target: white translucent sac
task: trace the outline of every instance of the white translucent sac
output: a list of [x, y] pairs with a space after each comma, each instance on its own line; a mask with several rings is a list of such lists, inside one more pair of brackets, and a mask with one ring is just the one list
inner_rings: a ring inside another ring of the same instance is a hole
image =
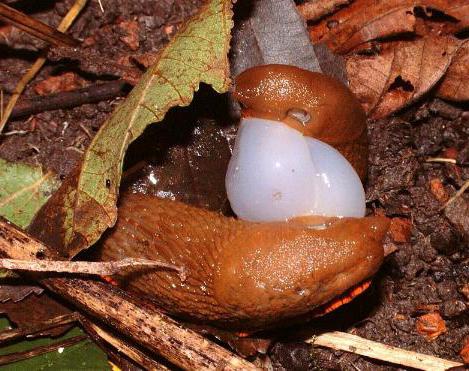
[[280, 122], [254, 118], [242, 119], [237, 136], [233, 154], [229, 164], [226, 179], [227, 194], [233, 210], [239, 218], [252, 221], [282, 221], [293, 217], [309, 215], [348, 217], [363, 217], [365, 213], [365, 195], [360, 179], [351, 165], [338, 151], [323, 142], [303, 136], [300, 132]]

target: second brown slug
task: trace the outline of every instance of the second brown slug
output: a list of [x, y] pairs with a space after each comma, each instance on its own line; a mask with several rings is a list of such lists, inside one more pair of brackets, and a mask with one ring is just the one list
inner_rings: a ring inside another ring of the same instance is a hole
[[[265, 329], [312, 312], [370, 277], [378, 270], [383, 258], [382, 240], [389, 226], [385, 217], [335, 217], [337, 216], [364, 216], [364, 196], [362, 186], [353, 166], [363, 179], [366, 172], [367, 146], [365, 116], [358, 103], [348, 89], [331, 78], [289, 66], [272, 65], [256, 67], [243, 73], [237, 78], [235, 95], [244, 106], [244, 116], [249, 118], [250, 132], [241, 125], [240, 143], [236, 145], [227, 176], [227, 189], [234, 211], [248, 209], [248, 220], [271, 221], [261, 223], [231, 218], [177, 202], [136, 194], [125, 194], [120, 201], [117, 224], [104, 239], [99, 254], [101, 260], [114, 260], [133, 257], [161, 260], [181, 267], [187, 275], [185, 281], [171, 271], [144, 271], [119, 277], [122, 284], [149, 296], [169, 313], [183, 318], [244, 331]], [[264, 192], [259, 183], [266, 176], [274, 190], [267, 189], [267, 202], [273, 202], [274, 216], [263, 217], [256, 197]], [[282, 208], [301, 205], [302, 198], [290, 198], [300, 191], [308, 198], [313, 190], [317, 192], [310, 212], [291, 212]], [[309, 161], [323, 162], [319, 167], [338, 166], [332, 172], [319, 170], [316, 175], [308, 170]], [[330, 212], [313, 213], [318, 204], [327, 209], [334, 202], [340, 204]], [[271, 161], [274, 175], [266, 175], [262, 165]], [[275, 182], [283, 179], [285, 188], [275, 193]], [[284, 162], [282, 155], [301, 156], [304, 166], [293, 157]], [[310, 181], [315, 182], [317, 176], [322, 186], [309, 187]], [[243, 166], [253, 171], [252, 179], [244, 172]], [[336, 148], [351, 162], [352, 167], [336, 150], [328, 146]], [[246, 157], [250, 151], [262, 159]], [[273, 142], [267, 137], [271, 134], [278, 137]], [[327, 197], [320, 192], [334, 192]], [[346, 200], [354, 196], [359, 200]], [[322, 224], [316, 225], [319, 216]]]
[[352, 218], [336, 219], [328, 228], [316, 230], [307, 225], [293, 222], [253, 223], [238, 220], [174, 201], [159, 199], [146, 195], [128, 194], [120, 202], [118, 223], [104, 241], [99, 256], [101, 260], [112, 260], [135, 257], [165, 261], [183, 268], [188, 278], [182, 281], [178, 275], [170, 271], [142, 271], [129, 276], [120, 277], [123, 284], [148, 295], [165, 310], [180, 317], [232, 328], [238, 330], [253, 330], [271, 327], [278, 323], [307, 313], [327, 302], [374, 274], [381, 264], [383, 257], [382, 239], [388, 228], [388, 221], [385, 217]]

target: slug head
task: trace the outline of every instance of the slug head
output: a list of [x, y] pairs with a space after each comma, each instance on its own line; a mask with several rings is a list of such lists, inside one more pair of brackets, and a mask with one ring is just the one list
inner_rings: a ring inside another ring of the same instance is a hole
[[236, 77], [234, 96], [243, 106], [243, 115], [256, 117], [283, 122], [304, 134], [324, 142], [336, 148], [345, 156], [363, 179], [366, 173], [367, 149], [366, 122], [366, 116], [358, 101], [347, 87], [337, 80], [325, 75], [304, 70], [293, 66], [272, 64], [254, 67], [247, 70]]

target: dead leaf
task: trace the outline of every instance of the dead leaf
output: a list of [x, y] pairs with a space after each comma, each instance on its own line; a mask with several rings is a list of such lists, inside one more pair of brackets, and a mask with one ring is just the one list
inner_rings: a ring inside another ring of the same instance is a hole
[[449, 197], [444, 187], [444, 186], [439, 178], [434, 178], [430, 180], [430, 190], [431, 192], [439, 202], [443, 204], [448, 201]]
[[431, 313], [425, 314], [419, 317], [416, 322], [416, 328], [417, 332], [425, 337], [429, 341], [435, 340], [438, 336], [445, 332], [446, 332], [446, 327], [445, 322], [441, 316], [438, 312]]
[[0, 287], [0, 303], [4, 303], [9, 301], [16, 302], [22, 301], [24, 299], [28, 296], [32, 294], [39, 295], [44, 291], [41, 287], [29, 285], [20, 285], [6, 284], [2, 284]]
[[434, 11], [437, 10], [453, 18], [455, 27], [451, 28], [452, 33], [462, 30], [469, 26], [469, 5], [466, 0], [398, 0], [394, 1], [380, 0], [358, 0], [335, 14], [310, 27], [310, 35], [314, 43], [325, 42], [335, 52], [342, 54], [350, 51], [363, 43], [374, 40], [387, 38], [415, 31], [416, 24], [415, 7], [421, 8], [426, 15], [431, 17]]
[[347, 62], [347, 69], [350, 82], [350, 87], [371, 117], [376, 119], [384, 117], [414, 102], [436, 85], [448, 68], [460, 46], [460, 41], [452, 37], [446, 36], [427, 36], [410, 42], [402, 41], [389, 43], [384, 46], [381, 54], [374, 56], [354, 56], [349, 58]]
[[67, 72], [57, 76], [51, 76], [44, 80], [38, 83], [34, 87], [34, 91], [39, 95], [43, 96], [60, 92], [64, 91], [68, 91], [75, 90], [81, 88], [85, 86], [85, 81], [76, 74], [72, 72]]
[[460, 290], [461, 294], [463, 294], [467, 301], [468, 300], [469, 302], [469, 283], [465, 283], [467, 284], [464, 284], [462, 288]]
[[469, 41], [466, 41], [460, 48], [454, 57], [451, 64], [437, 89], [436, 93], [440, 98], [456, 101], [469, 101]]
[[350, 3], [353, 0], [309, 0], [299, 5], [298, 6], [298, 10], [301, 15], [308, 21], [316, 21], [327, 15], [332, 13], [342, 6]]
[[380, 54], [371, 56], [353, 55], [346, 59], [346, 68], [349, 81], [349, 86], [359, 100], [366, 113], [369, 113], [377, 105], [388, 80], [395, 55], [395, 47], [390, 47], [383, 50]]
[[[5, 303], [0, 303], [0, 312], [8, 317], [10, 321], [14, 323], [19, 328], [31, 328], [53, 318], [70, 313], [71, 311], [63, 305], [44, 294], [39, 296], [29, 296], [19, 302], [10, 301]], [[64, 325], [62, 326], [56, 327], [34, 334], [35, 336], [60, 336], [74, 325]]]
[[469, 364], [469, 336], [465, 338], [464, 344], [459, 354], [460, 354], [461, 358], [463, 359], [464, 363]]
[[391, 219], [391, 223], [390, 225], [389, 232], [393, 241], [400, 243], [410, 242], [410, 240], [412, 229], [412, 223], [409, 219], [396, 217]]
[[123, 21], [118, 24], [120, 29], [123, 33], [125, 35], [120, 37], [120, 40], [129, 47], [132, 51], [138, 50], [139, 46], [139, 26], [138, 22], [134, 21]]
[[171, 107], [188, 105], [201, 82], [211, 85], [218, 93], [225, 92], [229, 85], [229, 66], [227, 57], [232, 23], [232, 5], [230, 0], [212, 0], [201, 9], [180, 31], [160, 54], [158, 62], [148, 70], [123, 103], [119, 105], [109, 118], [101, 127], [85, 154], [81, 167], [63, 183], [59, 190], [38, 214], [30, 228], [30, 232], [48, 244], [55, 247], [62, 257], [69, 258], [95, 242], [107, 228], [114, 225], [117, 215], [116, 203], [120, 184], [123, 161], [128, 145], [139, 136], [151, 122], [160, 122]]

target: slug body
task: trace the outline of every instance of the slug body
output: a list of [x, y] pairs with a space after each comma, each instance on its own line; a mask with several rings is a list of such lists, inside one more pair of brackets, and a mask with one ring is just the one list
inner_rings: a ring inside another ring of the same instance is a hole
[[146, 294], [154, 300], [166, 311], [180, 317], [230, 328], [249, 331], [271, 327], [285, 320], [300, 316], [329, 301], [376, 272], [383, 259], [382, 239], [388, 227], [388, 220], [382, 217], [360, 218], [346, 218], [331, 221], [328, 228], [316, 230], [304, 224], [293, 222], [252, 223], [225, 217], [215, 213], [180, 203], [137, 194], [130, 194], [123, 197], [120, 204], [118, 222], [109, 235], [104, 239], [99, 258], [103, 260], [115, 260], [127, 257], [134, 257], [161, 260], [183, 268], [188, 278], [182, 281], [174, 271], [143, 271], [120, 277], [125, 285]]
[[[180, 317], [243, 331], [264, 329], [310, 313], [375, 274], [383, 259], [382, 240], [389, 226], [385, 217], [363, 217], [366, 209], [361, 181], [366, 173], [367, 144], [364, 114], [355, 98], [344, 86], [330, 78], [293, 67], [273, 65], [257, 67], [244, 72], [237, 78], [235, 95], [245, 107], [244, 116], [226, 178], [227, 192], [234, 211], [244, 220], [232, 218], [180, 203], [143, 195], [129, 194], [121, 198], [117, 224], [104, 238], [98, 257], [102, 260], [117, 260], [129, 257], [153, 259], [176, 265], [185, 271], [188, 279], [182, 280], [174, 271], [148, 270], [120, 276], [122, 284], [146, 294], [169, 313]], [[318, 215], [322, 224], [316, 225]]]

